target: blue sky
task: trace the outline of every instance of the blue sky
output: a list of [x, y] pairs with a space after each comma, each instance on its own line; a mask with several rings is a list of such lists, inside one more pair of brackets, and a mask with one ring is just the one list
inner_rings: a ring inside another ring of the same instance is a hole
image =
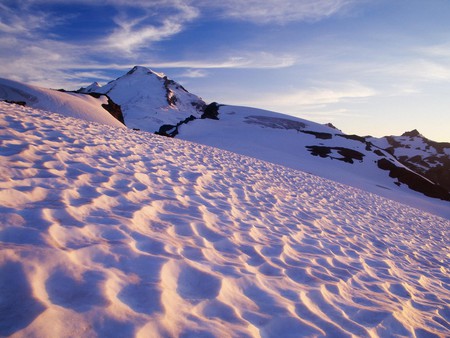
[[95, 81], [104, 83], [121, 75], [135, 65], [142, 65], [164, 73], [207, 101], [258, 107], [297, 116], [322, 123], [331, 122], [347, 133], [380, 136], [400, 133], [416, 128], [426, 136], [437, 141], [450, 141], [450, 0], [246, 0], [164, 0], [129, 1], [119, 0], [29, 0], [15, 1], [3, 0], [0, 4], [0, 76], [46, 87], [75, 89]]

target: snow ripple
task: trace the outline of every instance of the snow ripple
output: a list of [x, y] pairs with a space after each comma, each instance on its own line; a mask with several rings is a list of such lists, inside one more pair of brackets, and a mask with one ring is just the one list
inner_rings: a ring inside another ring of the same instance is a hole
[[71, 336], [288, 337], [308, 336], [359, 337], [388, 336], [444, 336], [450, 334], [450, 280], [449, 221], [364, 192], [301, 172], [196, 144], [82, 122], [35, 110], [1, 103], [0, 140], [0, 336]]

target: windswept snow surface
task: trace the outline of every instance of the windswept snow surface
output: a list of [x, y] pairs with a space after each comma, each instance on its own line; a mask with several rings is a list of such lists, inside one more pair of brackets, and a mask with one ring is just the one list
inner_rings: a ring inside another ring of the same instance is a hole
[[224, 151], [184, 141], [77, 120], [30, 108], [0, 103], [0, 336], [81, 337], [281, 337], [322, 336], [337, 337], [412, 336], [421, 337], [448, 336], [450, 332], [450, 221], [347, 186], [302, 172]]
[[29, 106], [61, 114], [67, 116], [94, 122], [105, 124], [116, 127], [120, 127], [124, 128], [125, 126], [111, 115], [108, 111], [103, 108], [101, 104], [107, 104], [108, 100], [106, 96], [102, 96], [99, 98], [95, 98], [89, 95], [58, 91], [25, 84], [10, 80], [0, 78], [0, 100], [19, 101], [25, 102]]

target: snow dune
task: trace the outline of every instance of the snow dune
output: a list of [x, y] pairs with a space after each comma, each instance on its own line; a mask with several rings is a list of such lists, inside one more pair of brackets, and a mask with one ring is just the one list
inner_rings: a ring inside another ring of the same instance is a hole
[[83, 337], [129, 337], [288, 337], [311, 336], [349, 337], [400, 336], [435, 337], [450, 335], [450, 221], [365, 192], [302, 172], [198, 144], [81, 121], [30, 108], [0, 103], [0, 336]]
[[6, 79], [0, 78], [0, 101], [6, 100], [11, 101], [22, 101], [28, 106], [61, 114], [65, 116], [81, 119], [117, 127], [125, 128], [125, 126], [110, 114], [106, 109], [101, 106], [108, 104], [108, 100], [106, 96], [101, 96], [99, 99], [89, 95], [67, 92], [63, 92], [55, 90], [38, 87]]

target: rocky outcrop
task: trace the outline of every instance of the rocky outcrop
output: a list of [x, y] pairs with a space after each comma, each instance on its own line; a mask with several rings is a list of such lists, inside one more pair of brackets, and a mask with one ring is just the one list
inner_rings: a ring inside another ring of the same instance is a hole
[[307, 134], [313, 135], [317, 138], [315, 139], [324, 139], [322, 140], [332, 139], [333, 135], [331, 133], [317, 132], [312, 131], [300, 130], [300, 132]]
[[[314, 146], [305, 146], [310, 151], [313, 156], [319, 156], [323, 158], [327, 158], [326, 157], [353, 164], [355, 160], [362, 162], [364, 154], [358, 151], [352, 149], [341, 147]], [[339, 157], [332, 153], [334, 151], [339, 155]]]
[[196, 117], [192, 115], [189, 116], [189, 117], [182, 121], [181, 121], [175, 125], [165, 124], [160, 127], [159, 131], [155, 132], [155, 134], [168, 137], [175, 137], [179, 133], [178, 129], [181, 125], [186, 124], [196, 119]]
[[220, 105], [215, 102], [212, 102], [204, 108], [203, 114], [201, 115], [201, 119], [212, 119], [219, 120], [219, 111]]
[[108, 104], [102, 104], [102, 107], [107, 111], [115, 118], [123, 124], [125, 125], [125, 123], [122, 111], [120, 105], [116, 104], [107, 94], [102, 94], [91, 92], [87, 93], [86, 94], [96, 98], [100, 98], [102, 96], [106, 96], [108, 100]]
[[[390, 136], [383, 138], [388, 142], [389, 146], [386, 150], [395, 157], [405, 166], [413, 171], [418, 173], [450, 192], [450, 143], [444, 142], [437, 142], [430, 140], [422, 135], [416, 128], [414, 130], [403, 133], [400, 137], [396, 136]], [[406, 153], [404, 150], [408, 150]]]
[[12, 104], [16, 104], [22, 106], [26, 106], [26, 102], [25, 101], [21, 101], [7, 100], [1, 100], [4, 102]]
[[393, 178], [397, 178], [398, 184], [402, 183], [407, 185], [411, 189], [420, 192], [429, 197], [438, 198], [443, 200], [450, 201], [450, 193], [442, 187], [436, 184], [421, 176], [416, 173], [405, 168], [396, 166], [397, 165], [384, 158], [377, 161], [378, 166], [380, 169], [389, 171], [389, 176]]

